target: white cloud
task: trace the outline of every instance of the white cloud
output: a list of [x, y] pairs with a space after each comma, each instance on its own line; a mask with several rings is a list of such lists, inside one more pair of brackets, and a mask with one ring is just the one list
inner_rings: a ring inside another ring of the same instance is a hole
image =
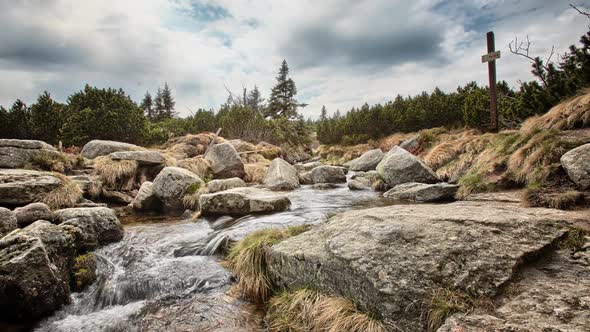
[[189, 108], [216, 108], [227, 99], [224, 85], [236, 92], [256, 84], [268, 95], [280, 63], [286, 57], [299, 91], [309, 106], [301, 111], [306, 116], [316, 116], [323, 104], [331, 112], [369, 103], [385, 102], [398, 94], [406, 95], [432, 90], [436, 85], [448, 91], [471, 80], [485, 83], [487, 73], [479, 58], [485, 51], [485, 31], [494, 28], [503, 57], [498, 63], [498, 77], [516, 86], [518, 80], [531, 80], [528, 62], [508, 53], [507, 43], [515, 35], [532, 37], [534, 54], [543, 54], [554, 44], [561, 53], [587, 29], [587, 21], [563, 4], [552, 2], [504, 0], [452, 2], [419, 0], [415, 2], [382, 0], [364, 1], [280, 1], [262, 0], [258, 1], [202, 0], [195, 6], [196, 0], [108, 0], [94, 1], [56, 0], [42, 1], [29, 0], [17, 3], [0, 4], [0, 21], [4, 23], [0, 35], [0, 104], [7, 106], [18, 97], [31, 103], [43, 90], [47, 90], [61, 101], [87, 83], [101, 87], [121, 87], [139, 101], [147, 89], [153, 91], [166, 80], [175, 92], [178, 111], [186, 115]]

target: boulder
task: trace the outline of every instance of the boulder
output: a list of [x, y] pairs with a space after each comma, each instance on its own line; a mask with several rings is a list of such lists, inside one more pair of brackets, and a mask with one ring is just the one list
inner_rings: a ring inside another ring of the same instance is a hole
[[326, 190], [339, 188], [339, 185], [338, 185], [334, 183], [317, 183], [312, 186], [312, 189], [319, 190]]
[[155, 194], [153, 190], [153, 183], [146, 180], [141, 186], [137, 194], [131, 203], [131, 207], [136, 210], [158, 210], [161, 206], [161, 202]]
[[384, 190], [387, 186], [377, 172], [373, 170], [374, 171], [363, 172], [355, 174], [350, 179], [347, 184], [350, 190]]
[[75, 252], [73, 238], [57, 226], [47, 221], [40, 220], [24, 228], [13, 232], [0, 240], [0, 318], [9, 320], [20, 319], [36, 319], [47, 315], [70, 301], [69, 282], [71, 268]]
[[315, 168], [324, 165], [319, 161], [315, 161], [311, 162], [303, 163], [298, 163], [293, 165], [299, 174], [300, 173], [310, 171]]
[[428, 184], [412, 182], [398, 185], [382, 195], [387, 198], [391, 198], [397, 200], [405, 200], [421, 202], [449, 201], [454, 200], [456, 194], [459, 187], [460, 186], [446, 183]]
[[230, 178], [235, 177], [244, 178], [245, 175], [244, 166], [236, 149], [230, 143], [224, 143], [213, 145], [205, 156], [205, 159], [209, 161], [212, 170], [216, 178]]
[[[590, 311], [588, 307], [588, 294], [590, 294], [590, 261], [572, 257], [569, 252], [562, 250], [546, 256], [536, 264], [525, 269], [509, 288], [517, 292], [507, 292], [489, 312], [458, 313], [450, 317], [437, 332], [476, 331], [590, 331]], [[584, 255], [590, 258], [590, 251], [583, 251], [576, 254]]]
[[258, 150], [254, 144], [238, 139], [231, 139], [233, 140], [229, 140], [226, 142], [230, 144], [239, 152], [246, 152]]
[[0, 147], [12, 147], [22, 149], [38, 150], [41, 149], [45, 150], [58, 151], [52, 146], [42, 141], [38, 140], [30, 140], [8, 139], [0, 139]]
[[430, 168], [418, 158], [399, 146], [395, 146], [386, 154], [376, 168], [378, 173], [389, 186], [393, 187], [397, 185], [410, 182], [431, 183], [437, 183], [439, 180], [434, 171]]
[[138, 165], [143, 165], [150, 166], [163, 164], [166, 161], [164, 157], [160, 152], [151, 150], [144, 151], [124, 151], [114, 152], [109, 155], [112, 160], [134, 160], [138, 162]]
[[231, 178], [227, 179], [218, 179], [210, 181], [206, 185], [207, 190], [209, 193], [213, 193], [230, 189], [242, 187], [247, 187], [246, 183], [240, 178]]
[[133, 197], [124, 192], [120, 191], [103, 189], [101, 193], [101, 198], [111, 203], [118, 204], [122, 204], [126, 205], [131, 203], [133, 201]]
[[514, 205], [492, 205], [485, 203], [457, 202], [443, 205], [400, 205], [347, 212], [333, 217], [329, 221], [271, 247], [267, 260], [268, 271], [273, 282], [279, 287], [294, 289], [311, 285], [320, 291], [348, 297], [364, 311], [379, 313], [387, 326], [393, 330], [414, 331], [425, 330], [422, 304], [431, 302], [433, 292], [439, 289], [453, 289], [477, 296], [493, 297], [517, 274], [523, 263], [550, 248], [567, 233], [570, 214], [552, 209], [524, 208]]
[[385, 154], [379, 149], [375, 149], [366, 152], [358, 158], [351, 161], [349, 165], [349, 169], [353, 171], [366, 171], [375, 170], [379, 163], [383, 158]]
[[401, 143], [400, 144], [399, 146], [407, 151], [413, 151], [417, 150], [420, 146], [419, 139], [419, 135], [416, 135], [412, 137], [408, 139], [407, 139]]
[[31, 163], [32, 160], [36, 157], [44, 155], [51, 155], [60, 156], [61, 154], [52, 146], [44, 142], [36, 140], [1, 139], [0, 140], [0, 168], [22, 168]]
[[121, 142], [105, 140], [93, 140], [85, 144], [81, 152], [82, 156], [89, 159], [93, 159], [100, 156], [108, 155], [114, 152], [123, 151], [134, 151], [143, 150], [143, 148], [132, 144]]
[[59, 178], [50, 173], [31, 170], [17, 169], [0, 169], [0, 205], [25, 205], [34, 202], [40, 201], [51, 191], [61, 186], [62, 182]]
[[346, 176], [344, 172], [342, 167], [332, 166], [320, 166], [315, 168], [311, 172], [311, 179], [314, 184], [321, 183], [342, 183], [346, 182]]
[[197, 175], [185, 169], [176, 167], [165, 167], [157, 176], [153, 182], [152, 188], [155, 194], [163, 204], [166, 209], [173, 210], [181, 210], [184, 208], [183, 203], [183, 199], [189, 187], [196, 189], [203, 187], [205, 184]]
[[54, 218], [56, 223], [65, 230], [72, 234], [76, 242], [76, 248], [81, 251], [96, 249], [100, 245], [105, 245], [114, 242], [120, 241], [124, 235], [124, 230], [114, 211], [106, 207], [95, 207], [93, 208], [71, 208], [54, 211]]
[[590, 143], [589, 143], [571, 150], [562, 156], [560, 161], [562, 166], [566, 171], [570, 179], [581, 189], [590, 189]]
[[197, 175], [201, 178], [205, 178], [211, 176], [211, 170], [210, 165], [208, 161], [201, 157], [195, 157], [178, 161], [177, 166], [178, 167], [186, 169], [192, 172]]
[[292, 190], [299, 187], [299, 180], [296, 168], [284, 160], [280, 158], [275, 158], [272, 162], [268, 170], [263, 182], [265, 186], [272, 190], [276, 191], [283, 190]]
[[298, 179], [299, 177], [299, 183], [304, 185], [313, 184], [312, 175], [311, 177], [312, 173], [313, 172], [309, 171], [305, 172], [299, 173]]
[[14, 212], [6, 208], [0, 207], [0, 238], [1, 238], [12, 231], [18, 227], [17, 220], [16, 216]]
[[49, 206], [43, 203], [32, 203], [23, 207], [17, 208], [14, 210], [19, 228], [23, 228], [34, 222], [38, 220], [42, 220], [53, 221], [53, 215], [51, 210]]
[[266, 213], [279, 211], [283, 211], [289, 208], [291, 203], [287, 196], [281, 195], [266, 189], [243, 187], [245, 188], [237, 188], [210, 194], [204, 194], [200, 196], [199, 201], [202, 215], [244, 215], [256, 213]]

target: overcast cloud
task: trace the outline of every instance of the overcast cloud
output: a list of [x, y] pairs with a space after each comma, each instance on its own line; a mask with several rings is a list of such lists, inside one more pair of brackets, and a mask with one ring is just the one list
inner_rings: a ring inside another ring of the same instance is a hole
[[[480, 57], [485, 51], [485, 31], [494, 30], [503, 57], [498, 62], [498, 77], [514, 86], [521, 80], [532, 80], [529, 64], [523, 59], [509, 54], [507, 45], [514, 36], [531, 37], [533, 54], [546, 54], [553, 44], [561, 54], [588, 29], [588, 21], [568, 7], [570, 1], [552, 0], [461, 0], [455, 1], [425, 0], [352, 0], [298, 1], [260, 0], [254, 1], [214, 0], [24, 0], [18, 1], [0, 0], [0, 105], [9, 106], [17, 97], [31, 103], [46, 89], [60, 102], [87, 83], [94, 86], [122, 88], [138, 102], [147, 90], [153, 92], [167, 81], [175, 93], [178, 111], [184, 115], [197, 108], [217, 108], [227, 97], [224, 85], [235, 91], [258, 85], [266, 96], [272, 87], [280, 62], [286, 58], [298, 88], [300, 100], [309, 104], [302, 112], [307, 116], [317, 116], [323, 104], [332, 112], [368, 103], [385, 102], [398, 94], [407, 95], [430, 91], [436, 86], [448, 92], [469, 81], [486, 82], [488, 68], [481, 64]], [[575, 1], [580, 7], [590, 8], [588, 1]]]

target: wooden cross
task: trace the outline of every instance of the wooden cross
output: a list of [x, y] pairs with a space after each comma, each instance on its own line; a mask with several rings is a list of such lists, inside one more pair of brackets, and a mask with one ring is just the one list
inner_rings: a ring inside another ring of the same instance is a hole
[[490, 98], [491, 98], [490, 105], [491, 129], [494, 133], [498, 131], [498, 123], [497, 100], [497, 91], [496, 84], [497, 80], [496, 75], [496, 60], [500, 59], [501, 55], [500, 51], [495, 51], [495, 44], [494, 33], [491, 31], [487, 33], [487, 49], [488, 53], [482, 56], [482, 63], [488, 63], [489, 78], [489, 82]]

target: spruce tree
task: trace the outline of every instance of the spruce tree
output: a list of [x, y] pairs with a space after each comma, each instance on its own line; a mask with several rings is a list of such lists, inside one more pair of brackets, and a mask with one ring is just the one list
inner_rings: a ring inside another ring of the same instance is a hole
[[253, 90], [248, 93], [246, 100], [246, 106], [247, 106], [254, 110], [258, 112], [262, 111], [264, 107], [264, 100], [261, 95], [260, 91], [256, 85]]
[[41, 95], [39, 96], [35, 104], [31, 105], [30, 110], [30, 123], [32, 132], [35, 138], [51, 144], [56, 144], [59, 140], [59, 131], [63, 123], [63, 118], [62, 114], [63, 106], [52, 99], [49, 93], [46, 91]]
[[154, 98], [153, 115], [153, 120], [157, 121], [161, 121], [164, 119], [164, 115], [165, 109], [164, 111], [163, 97], [161, 88], [158, 88], [155, 99]]
[[163, 115], [165, 119], [169, 119], [175, 116], [177, 112], [174, 112], [175, 104], [174, 97], [173, 99], [172, 93], [167, 83], [168, 82], [165, 82], [164, 87], [162, 91], [162, 99], [163, 111], [164, 109]]
[[11, 138], [24, 139], [32, 138], [30, 127], [30, 118], [29, 109], [24, 102], [19, 99], [17, 99], [9, 111], [9, 120], [11, 131]]
[[275, 119], [280, 118], [293, 119], [297, 119], [297, 109], [300, 105], [295, 98], [297, 91], [294, 81], [288, 77], [289, 73], [289, 68], [286, 60], [283, 60], [277, 78], [277, 83], [272, 89], [266, 116]]
[[151, 94], [147, 90], [146, 93], [140, 105], [140, 107], [144, 110], [144, 114], [146, 115], [149, 120], [154, 120], [154, 103]]

